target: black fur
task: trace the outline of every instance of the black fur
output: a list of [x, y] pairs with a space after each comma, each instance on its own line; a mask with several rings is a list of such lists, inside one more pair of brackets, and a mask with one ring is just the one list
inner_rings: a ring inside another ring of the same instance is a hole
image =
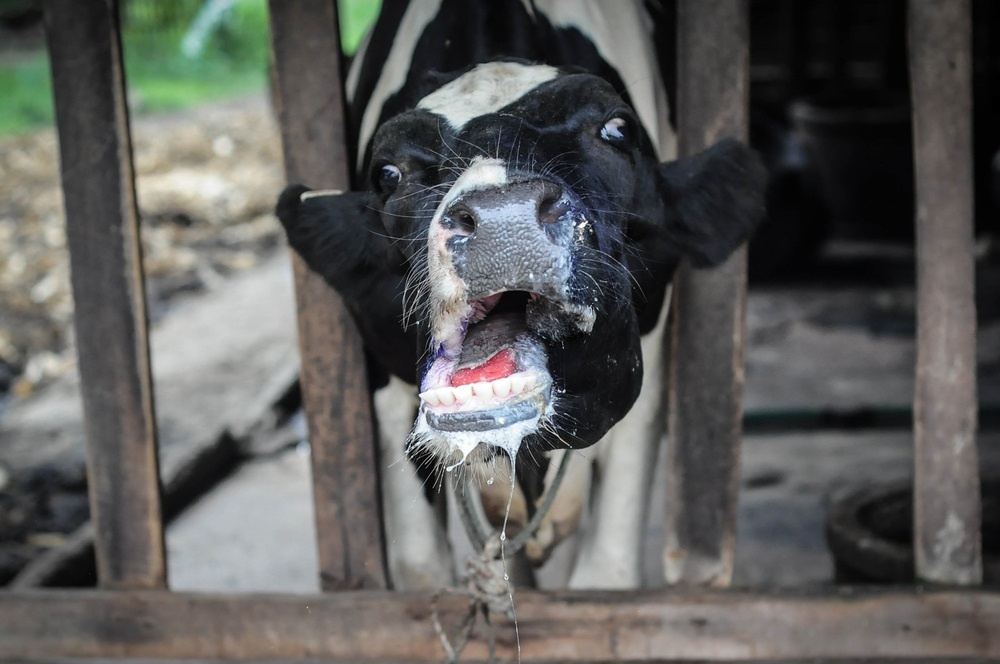
[[286, 187], [280, 196], [276, 213], [285, 228], [289, 243], [311, 268], [337, 290], [361, 331], [366, 348], [384, 369], [411, 383], [416, 381], [417, 330], [402, 326], [402, 294], [405, 281], [405, 269], [402, 257], [387, 239], [378, 217], [369, 207], [369, 194], [360, 192], [348, 192], [340, 195], [316, 197], [300, 201], [301, 195], [310, 190], [300, 184]]

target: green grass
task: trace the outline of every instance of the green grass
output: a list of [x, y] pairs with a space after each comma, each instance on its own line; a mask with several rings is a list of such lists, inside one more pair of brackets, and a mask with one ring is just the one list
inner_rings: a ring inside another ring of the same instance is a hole
[[343, 49], [345, 53], [352, 54], [357, 50], [363, 37], [369, 26], [373, 24], [379, 12], [382, 0], [341, 0], [339, 4], [341, 24], [340, 29]]
[[[268, 82], [269, 44], [266, 0], [239, 0], [212, 35], [199, 59], [188, 59], [180, 51], [180, 42], [201, 1], [123, 0], [124, 14], [123, 44], [127, 79], [133, 101], [137, 102], [134, 112], [180, 109], [202, 103], [265, 90]], [[46, 53], [39, 52], [0, 68], [0, 135], [21, 133], [53, 123], [50, 72]], [[353, 53], [378, 11], [380, 0], [340, 0], [342, 43], [346, 52]]]
[[48, 60], [44, 54], [37, 54], [9, 67], [0, 68], [0, 134], [11, 134], [22, 133], [53, 122], [52, 100], [49, 93], [50, 79]]
[[197, 7], [191, 3], [191, 11], [177, 17], [131, 16], [127, 14], [123, 40], [127, 79], [132, 93], [146, 111], [183, 108], [194, 104], [261, 90], [266, 87], [268, 66], [268, 33], [266, 0], [240, 0], [233, 7], [226, 21], [215, 30], [199, 58], [189, 59], [180, 52], [180, 43]]

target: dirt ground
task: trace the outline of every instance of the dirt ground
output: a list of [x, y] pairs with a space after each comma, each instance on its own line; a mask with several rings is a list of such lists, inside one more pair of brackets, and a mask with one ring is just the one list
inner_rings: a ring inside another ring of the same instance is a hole
[[[262, 96], [199, 108], [184, 113], [144, 116], [133, 120], [134, 154], [150, 315], [155, 321], [176, 296], [210, 288], [225, 276], [252, 267], [271, 254], [280, 241], [279, 227], [271, 212], [283, 182], [280, 142], [271, 111]], [[0, 140], [0, 395], [10, 389], [23, 396], [73, 366], [71, 321], [73, 310], [62, 198], [59, 183], [58, 147], [54, 129]]]
[[[227, 276], [249, 269], [274, 254], [281, 241], [280, 227], [271, 210], [284, 183], [278, 130], [266, 101], [261, 97], [216, 104], [181, 113], [144, 116], [133, 120], [134, 158], [150, 316], [155, 323], [181, 298], [218, 287]], [[27, 397], [75, 368], [72, 332], [73, 306], [55, 130], [46, 130], [21, 136], [0, 138], [0, 418], [11, 398]], [[62, 543], [62, 538], [87, 520], [86, 479], [82, 465], [43, 467], [23, 476], [15, 476], [0, 463], [0, 585], [39, 552]]]

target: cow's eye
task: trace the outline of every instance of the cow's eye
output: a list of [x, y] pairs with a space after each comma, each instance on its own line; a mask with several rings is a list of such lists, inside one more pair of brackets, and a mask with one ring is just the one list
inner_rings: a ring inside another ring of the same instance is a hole
[[376, 176], [377, 185], [380, 191], [384, 194], [388, 194], [393, 192], [399, 183], [401, 178], [401, 172], [399, 168], [392, 164], [385, 164], [377, 171]]
[[600, 132], [601, 138], [611, 144], [620, 147], [625, 147], [631, 142], [631, 130], [628, 123], [625, 119], [618, 117], [613, 117], [605, 122]]

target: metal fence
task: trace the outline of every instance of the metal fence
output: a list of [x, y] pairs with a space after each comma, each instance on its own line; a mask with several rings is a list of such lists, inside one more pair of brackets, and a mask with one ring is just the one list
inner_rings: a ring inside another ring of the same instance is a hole
[[[518, 628], [498, 615], [493, 624], [501, 658], [524, 661], [618, 661], [894, 658], [1000, 658], [1000, 592], [981, 587], [979, 488], [976, 459], [975, 330], [972, 260], [970, 0], [910, 0], [908, 22], [916, 165], [919, 323], [915, 434], [915, 541], [918, 577], [939, 586], [764, 595], [726, 590], [732, 573], [741, 413], [745, 255], [741, 252], [716, 271], [683, 270], [678, 281], [672, 379], [686, 387], [672, 404], [674, 433], [670, 456], [671, 501], [666, 527], [687, 561], [669, 572], [676, 587], [653, 592], [517, 592]], [[99, 575], [98, 590], [0, 591], [0, 658], [296, 659], [438, 661], [444, 653], [431, 622], [431, 594], [387, 591], [382, 524], [378, 508], [372, 422], [359, 338], [335, 295], [299, 262], [295, 264], [305, 403], [310, 431], [323, 594], [303, 596], [173, 593], [167, 589], [154, 416], [132, 165], [115, 0], [47, 0], [45, 14], [53, 67], [86, 424], [90, 491]], [[342, 90], [335, 0], [270, 1], [278, 105], [289, 181], [312, 179], [347, 188]], [[746, 0], [681, 0], [679, 4], [679, 129], [682, 152], [693, 152], [724, 136], [747, 137], [748, 13]], [[458, 624], [468, 600], [446, 595], [436, 602], [442, 623]], [[487, 658], [486, 639], [477, 639], [463, 653], [470, 662]], [[972, 535], [939, 547], [957, 518]], [[716, 341], [706, 346], [699, 331], [709, 326]]]

